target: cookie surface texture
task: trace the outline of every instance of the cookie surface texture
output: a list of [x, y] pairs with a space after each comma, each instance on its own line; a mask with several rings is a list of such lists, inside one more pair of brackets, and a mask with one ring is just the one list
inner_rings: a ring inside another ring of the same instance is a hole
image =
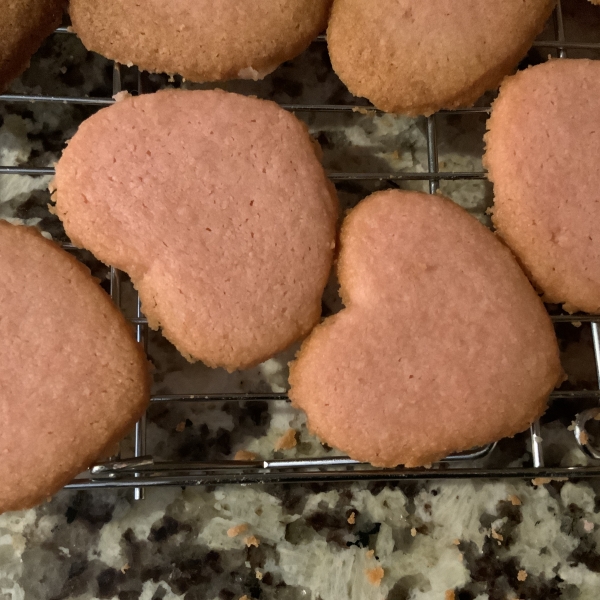
[[30, 58], [38, 49], [44, 40], [61, 23], [66, 0], [3, 0], [0, 18], [0, 92], [4, 91], [13, 79], [19, 76], [28, 66]]
[[127, 272], [139, 291], [145, 315], [184, 355], [232, 370], [258, 364], [307, 334], [321, 317], [321, 297], [332, 265], [338, 201], [317, 156], [317, 149], [300, 120], [273, 103], [219, 91], [168, 91], [123, 100], [99, 112], [83, 123], [65, 151], [56, 169], [56, 210], [73, 242], [92, 251], [98, 258]]
[[548, 302], [564, 303], [567, 310], [600, 313], [600, 237], [597, 226], [600, 218], [600, 60], [553, 60], [528, 69], [505, 81], [488, 122], [487, 149], [484, 160], [494, 185], [495, 199], [493, 220], [498, 232], [512, 249]]
[[149, 372], [147, 360], [123, 316], [83, 265], [32, 228], [15, 226], [0, 220], [0, 269], [4, 277], [0, 288], [0, 365], [0, 512], [32, 507], [57, 491], [79, 473], [86, 469], [125, 435], [144, 411], [149, 399]]
[[470, 106], [487, 90], [496, 88], [504, 76], [510, 73], [524, 56], [551, 13], [555, 0], [504, 0], [500, 2], [485, 0], [439, 0], [420, 2], [413, 0], [335, 0], [327, 33], [329, 49], [333, 68], [354, 95], [368, 98], [378, 109], [411, 115], [430, 114], [438, 110]]
[[409, 467], [425, 465], [454, 452], [467, 450], [520, 432], [544, 412], [548, 395], [562, 376], [555, 333], [544, 307], [510, 252], [489, 230], [448, 199], [414, 192], [388, 191], [374, 194], [359, 204], [347, 217], [342, 228], [338, 273], [345, 309], [322, 322], [305, 341], [290, 371], [291, 401], [307, 413], [309, 428], [328, 444], [349, 454], [352, 458], [387, 467], [403, 464]]
[[300, 54], [326, 26], [331, 0], [170, 0], [145, 0], [141, 2], [129, 0], [70, 0], [70, 14], [74, 29], [88, 49], [125, 64], [132, 63], [147, 71], [181, 75], [192, 81], [212, 81], [234, 79], [261, 79], [282, 63]]

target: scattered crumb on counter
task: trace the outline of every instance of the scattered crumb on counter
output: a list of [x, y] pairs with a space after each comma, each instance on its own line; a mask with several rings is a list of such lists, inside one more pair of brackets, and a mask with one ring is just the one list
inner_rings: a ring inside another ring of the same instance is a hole
[[445, 599], [443, 600], [455, 600], [456, 597], [455, 594], [454, 590], [447, 590], [445, 593]]
[[588, 533], [590, 533], [594, 530], [595, 526], [595, 524], [585, 519], [582, 520], [584, 530]]
[[384, 574], [383, 568], [380, 565], [371, 569], [367, 569], [365, 573], [366, 573], [369, 583], [377, 587], [379, 587], [383, 578]]
[[230, 528], [227, 531], [227, 535], [231, 538], [236, 537], [245, 532], [248, 530], [248, 525], [244, 523]]
[[514, 495], [510, 495], [512, 496], [509, 496], [509, 500], [513, 506], [520, 506], [523, 504], [522, 503], [518, 496]]
[[180, 424], [179, 422], [175, 428], [176, 431], [180, 433], [184, 431], [186, 426], [186, 425], [185, 421], [181, 421]]
[[452, 543], [456, 546], [459, 546], [460, 545], [460, 541], [457, 537], [456, 539], [454, 539]]
[[290, 429], [278, 439], [275, 445], [275, 450], [288, 450], [294, 448], [297, 444], [296, 436], [297, 434], [296, 430]]
[[347, 520], [348, 524], [350, 524], [352, 525], [356, 523], [356, 515], [353, 511], [348, 518]]
[[527, 579], [527, 572], [524, 570], [519, 570], [517, 577], [518, 581], [523, 582]]
[[253, 535], [244, 538], [244, 542], [247, 547], [249, 547], [253, 546], [258, 548], [258, 547], [260, 543], [257, 537]]
[[491, 537], [499, 542], [503, 541], [504, 540], [503, 536], [494, 529], [492, 527], [491, 532]]
[[258, 456], [258, 455], [252, 452], [245, 450], [238, 450], [234, 456], [234, 460], [239, 461], [252, 461], [257, 460]]
[[124, 574], [131, 568], [129, 564], [130, 563], [126, 563], [120, 570], [121, 573]]
[[258, 580], [262, 580], [263, 578], [263, 573], [258, 569], [256, 569], [255, 573], [256, 577]]
[[559, 482], [564, 481], [568, 481], [568, 477], [556, 477], [552, 478], [544, 477], [539, 477], [532, 479], [532, 484], [536, 486], [539, 486], [547, 484], [553, 481]]
[[374, 551], [375, 550], [371, 549], [366, 552], [366, 557], [369, 559], [373, 557], [374, 555]]
[[412, 537], [416, 537], [417, 533], [417, 532], [416, 528], [412, 527], [414, 528], [411, 528], [411, 535]]

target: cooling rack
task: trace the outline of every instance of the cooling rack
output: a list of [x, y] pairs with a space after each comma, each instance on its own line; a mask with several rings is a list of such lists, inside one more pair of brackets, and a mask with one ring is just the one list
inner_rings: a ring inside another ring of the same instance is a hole
[[[275, 460], [177, 462], [156, 460], [146, 452], [146, 417], [142, 418], [135, 428], [133, 457], [129, 458], [117, 456], [102, 464], [97, 464], [66, 487], [70, 489], [133, 488], [136, 500], [142, 498], [145, 487], [233, 484], [315, 482], [390, 481], [461, 478], [575, 478], [600, 476], [600, 450], [592, 444], [585, 425], [600, 416], [600, 408], [588, 408], [575, 416], [572, 436], [589, 459], [589, 464], [572, 467], [546, 467], [544, 459], [544, 442], [540, 434], [540, 422], [533, 423], [528, 435], [531, 446], [531, 460], [527, 466], [489, 466], [486, 462], [493, 455], [496, 444], [450, 456], [429, 468], [413, 469], [378, 469], [345, 457]], [[490, 113], [489, 105], [453, 111], [442, 111], [426, 119], [428, 171], [424, 172], [366, 172], [354, 173], [336, 172], [327, 174], [334, 183], [353, 181], [399, 182], [420, 181], [428, 185], [430, 194], [436, 193], [442, 181], [486, 180], [484, 171], [453, 172], [440, 170], [438, 138], [438, 117], [449, 114]], [[594, 390], [553, 392], [550, 400], [561, 401], [586, 400], [597, 404], [600, 400], [600, 318], [587, 315], [572, 315], [560, 314], [551, 316], [555, 323], [580, 323], [591, 330], [598, 384]], [[170, 403], [287, 402], [286, 394], [171, 394], [151, 396], [151, 404]], [[537, 40], [533, 45], [564, 59], [571, 50], [600, 51], [600, 30], [597, 43], [566, 39], [561, 2], [559, 1], [552, 17], [554, 40]], [[73, 97], [36, 95], [0, 94], [0, 103], [60, 103], [103, 107], [113, 103], [113, 98]], [[352, 104], [280, 104], [287, 110], [302, 113], [364, 113], [365, 106]], [[130, 319], [136, 329], [137, 340], [148, 348], [147, 323], [138, 297], [136, 316]], [[53, 175], [54, 168], [39, 168], [0, 166], [0, 175]], [[117, 305], [121, 305], [121, 274], [112, 267], [110, 273], [110, 293]], [[119, 64], [113, 64], [113, 94], [121, 92], [123, 71]], [[138, 93], [144, 93], [144, 82], [142, 74], [138, 78]], [[69, 27], [60, 27], [56, 33], [60, 35], [71, 35]], [[67, 250], [76, 250], [73, 245], [66, 243], [62, 245]], [[314, 43], [323, 43], [327, 40], [322, 34]], [[376, 115], [380, 112], [366, 107]]]

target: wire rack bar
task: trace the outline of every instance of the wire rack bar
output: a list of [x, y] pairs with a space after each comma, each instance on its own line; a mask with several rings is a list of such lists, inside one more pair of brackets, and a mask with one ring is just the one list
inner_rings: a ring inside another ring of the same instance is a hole
[[[217, 394], [190, 394], [180, 395], [176, 394], [158, 395], [154, 395], [150, 398], [152, 403], [182, 402], [195, 403], [242, 402], [288, 402], [289, 398], [287, 394], [281, 394], [277, 393], [267, 394], [223, 393]], [[550, 394], [550, 400], [573, 400], [600, 399], [600, 390], [556, 390]]]
[[71, 490], [127, 488], [137, 487], [142, 479], [144, 487], [155, 487], [172, 486], [183, 487], [236, 484], [283, 484], [320, 482], [325, 483], [343, 483], [365, 481], [397, 482], [402, 481], [458, 479], [496, 479], [513, 478], [538, 480], [539, 485], [546, 480], [563, 480], [593, 478], [600, 477], [600, 466], [556, 468], [549, 467], [531, 468], [524, 467], [500, 469], [480, 467], [471, 468], [395, 470], [371, 469], [336, 471], [263, 472], [230, 474], [210, 474], [196, 473], [185, 476], [167, 476], [113, 479], [79, 479], [64, 487]]

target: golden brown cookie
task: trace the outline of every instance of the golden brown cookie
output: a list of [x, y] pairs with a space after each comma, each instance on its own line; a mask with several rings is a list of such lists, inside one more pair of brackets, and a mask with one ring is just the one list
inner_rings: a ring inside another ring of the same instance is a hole
[[146, 0], [140, 3], [129, 0], [70, 0], [70, 13], [74, 29], [87, 48], [122, 63], [132, 63], [147, 71], [182, 75], [192, 81], [212, 81], [234, 79], [261, 79], [282, 63], [300, 54], [326, 26], [331, 0], [169, 0]]
[[511, 72], [526, 53], [552, 11], [556, 0], [504, 0], [500, 2], [485, 0], [439, 0], [434, 2], [409, 0], [380, 0], [373, 2], [362, 0], [334, 0], [327, 36], [333, 68], [352, 93], [369, 99], [376, 107], [385, 111], [411, 115], [430, 114], [442, 108], [451, 109], [472, 105], [485, 91], [497, 87], [503, 77]]
[[338, 272], [345, 309], [324, 321], [306, 340], [290, 370], [290, 397], [295, 405], [307, 412], [309, 428], [327, 443], [348, 453], [351, 457], [380, 466], [420, 466], [440, 459], [450, 453], [470, 449], [522, 431], [544, 412], [548, 396], [562, 377], [557, 340], [543, 305], [508, 249], [485, 227], [448, 199], [414, 192], [386, 191], [369, 196], [346, 218], [342, 230]]
[[0, 220], [0, 269], [2, 276], [0, 287], [0, 428], [0, 513], [34, 506], [57, 491], [122, 438], [142, 414], [149, 400], [149, 375], [148, 364], [142, 349], [134, 340], [127, 322], [85, 267], [32, 228], [15, 226]]
[[43, 41], [61, 22], [66, 0], [4, 0], [1, 7], [0, 20], [0, 92], [4, 91], [13, 79], [17, 77], [28, 67], [31, 56], [37, 51]]
[[337, 198], [323, 171], [315, 146], [302, 122], [274, 103], [219, 91], [192, 91], [170, 90], [123, 100], [87, 119], [69, 144], [56, 168], [56, 210], [73, 242], [92, 251], [101, 260], [127, 272], [138, 289], [151, 327], [162, 327], [163, 333], [184, 355], [232, 370], [258, 364], [307, 334], [321, 317], [321, 298], [330, 271], [335, 243]]
[[493, 220], [498, 232], [514, 252], [548, 302], [564, 303], [569, 311], [581, 310], [594, 313], [600, 312], [600, 195], [600, 61], [561, 59], [535, 66], [506, 79], [494, 104], [486, 135], [487, 149], [484, 161], [494, 184], [495, 198]]

